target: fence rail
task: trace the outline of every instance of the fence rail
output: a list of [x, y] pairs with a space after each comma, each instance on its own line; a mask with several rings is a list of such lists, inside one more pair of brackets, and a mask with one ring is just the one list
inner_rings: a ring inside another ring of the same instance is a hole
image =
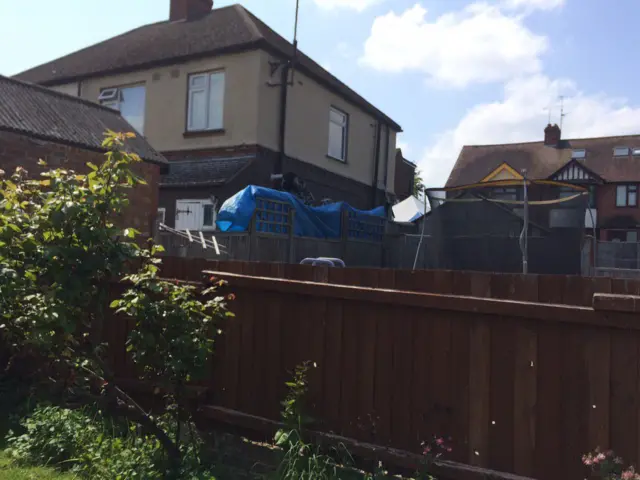
[[[213, 362], [210, 376], [200, 386], [207, 388], [209, 404], [277, 421], [289, 371], [307, 359], [318, 365], [310, 371], [308, 404], [317, 429], [374, 444], [412, 451], [434, 434], [454, 437], [453, 459], [462, 463], [547, 480], [585, 477], [579, 457], [594, 447], [612, 448], [631, 463], [640, 462], [640, 371], [638, 361], [640, 350], [640, 329], [637, 298], [602, 294], [593, 297], [592, 307], [404, 291], [412, 285], [399, 272], [380, 270], [375, 278], [368, 269], [337, 269], [242, 262], [219, 263], [211, 276], [227, 279], [237, 298], [232, 307], [238, 317], [226, 325]], [[105, 333], [118, 376], [132, 376], [131, 365], [126, 356], [124, 344], [129, 322], [114, 319]], [[435, 288], [455, 290], [458, 278], [450, 272], [429, 273]], [[474, 295], [503, 290], [505, 283], [490, 276], [481, 289], [466, 288]], [[191, 278], [208, 265], [182, 261], [182, 278]], [[578, 285], [568, 281], [569, 292], [578, 292]], [[538, 278], [538, 295], [541, 289], [548, 278]], [[585, 292], [574, 298], [584, 303]], [[521, 279], [524, 292], [529, 281]], [[570, 301], [573, 294], [558, 299]]]
[[527, 301], [533, 302], [591, 306], [594, 293], [606, 293], [640, 295], [640, 279], [632, 279], [554, 275], [533, 275], [437, 270], [421, 270], [415, 271], [372, 268], [357, 268], [333, 269], [326, 267], [263, 262], [221, 261], [164, 257], [162, 268], [163, 277], [198, 281], [203, 279], [202, 270], [214, 270], [273, 278], [279, 278], [336, 284], [432, 293]]

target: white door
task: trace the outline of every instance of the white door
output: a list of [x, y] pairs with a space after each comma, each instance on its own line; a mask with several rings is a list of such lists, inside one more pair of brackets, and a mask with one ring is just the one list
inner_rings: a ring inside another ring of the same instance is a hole
[[202, 205], [201, 201], [185, 200], [177, 200], [176, 205], [175, 228], [182, 231], [187, 230], [196, 231], [201, 229], [202, 223]]

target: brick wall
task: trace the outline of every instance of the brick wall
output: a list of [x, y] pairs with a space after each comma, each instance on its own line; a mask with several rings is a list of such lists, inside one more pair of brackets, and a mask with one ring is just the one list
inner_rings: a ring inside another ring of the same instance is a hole
[[[45, 160], [50, 168], [64, 167], [83, 173], [87, 172], [86, 163], [101, 164], [104, 160], [104, 153], [79, 148], [62, 144], [34, 139], [22, 135], [0, 131], [0, 167], [9, 174], [18, 166], [22, 166], [29, 171], [31, 177], [35, 178], [42, 169], [37, 163], [39, 159]], [[149, 236], [152, 232], [158, 204], [159, 165], [144, 162], [135, 166], [136, 172], [145, 179], [147, 185], [140, 186], [132, 190], [129, 196], [130, 206], [123, 216], [121, 225], [132, 227], [142, 232], [144, 236]]]
[[[633, 229], [636, 225], [640, 225], [640, 206], [630, 207], [616, 207], [616, 184], [612, 183], [598, 186], [596, 194], [596, 200], [598, 219], [598, 227], [602, 227], [608, 229], [614, 228], [627, 229]], [[605, 241], [609, 239], [604, 230], [601, 234], [601, 239]]]

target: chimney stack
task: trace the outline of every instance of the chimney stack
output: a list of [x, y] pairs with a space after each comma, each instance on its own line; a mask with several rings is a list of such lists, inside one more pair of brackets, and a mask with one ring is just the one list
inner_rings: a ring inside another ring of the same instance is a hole
[[202, 17], [211, 11], [213, 7], [213, 0], [171, 0], [170, 5], [170, 21], [187, 20], [193, 20]]
[[560, 127], [556, 124], [548, 124], [544, 131], [545, 136], [544, 139], [544, 144], [547, 146], [551, 146], [555, 147], [559, 146], [561, 139], [561, 131]]

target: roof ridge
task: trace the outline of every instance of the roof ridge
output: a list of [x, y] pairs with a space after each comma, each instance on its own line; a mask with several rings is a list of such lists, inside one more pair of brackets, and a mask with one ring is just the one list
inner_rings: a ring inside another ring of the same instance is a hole
[[120, 116], [119, 112], [113, 109], [80, 97], [79, 97], [53, 90], [47, 87], [20, 80], [12, 77], [7, 77], [3, 75], [0, 75], [0, 79], [12, 83], [41, 92], [48, 95], [56, 96], [72, 101], [83, 104], [91, 108], [95, 108], [107, 111], [116, 115]]
[[[636, 137], [640, 137], [640, 132], [635, 134], [613, 135], [590, 137], [583, 137], [565, 138], [561, 139], [562, 142], [581, 141], [600, 140], [621, 138]], [[464, 145], [464, 147], [505, 147], [522, 145], [543, 144], [545, 140], [536, 140], [538, 141], [515, 142], [514, 143], [476, 144]]]
[[114, 36], [92, 44], [86, 46], [86, 47], [75, 50], [67, 54], [44, 63], [40, 64], [16, 74], [12, 77], [18, 77], [26, 74], [33, 70], [52, 63], [57, 62], [71, 56], [95, 47], [102, 44], [109, 42], [113, 40], [124, 36], [141, 29], [146, 28], [153, 25], [157, 25], [165, 23], [171, 23], [170, 21], [166, 20], [150, 23], [138, 26]]
[[252, 32], [255, 36], [256, 40], [261, 39], [265, 39], [252, 17], [257, 18], [253, 13], [240, 4], [233, 4], [232, 7], [237, 10], [240, 15], [247, 26]]

